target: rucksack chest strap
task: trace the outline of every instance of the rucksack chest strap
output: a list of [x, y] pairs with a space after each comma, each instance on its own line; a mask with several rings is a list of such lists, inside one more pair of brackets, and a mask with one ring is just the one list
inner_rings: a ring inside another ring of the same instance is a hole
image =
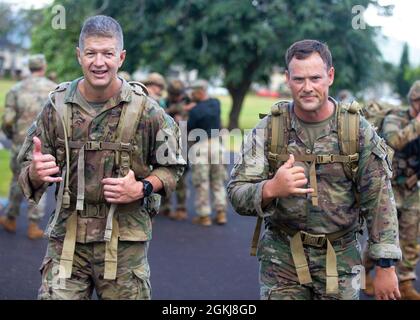
[[[359, 153], [349, 155], [338, 155], [334, 154], [322, 155], [310, 154], [298, 155], [294, 155], [295, 161], [306, 162], [310, 162], [309, 176], [310, 184], [314, 191], [311, 195], [312, 197], [312, 206], [318, 206], [318, 192], [316, 174], [316, 164], [341, 163], [352, 163], [357, 162], [359, 158]], [[290, 155], [288, 154], [276, 154], [268, 151], [268, 160], [271, 167], [277, 168], [279, 163], [285, 162], [289, 159]]]
[[[318, 155], [311, 154], [307, 155], [294, 155], [295, 161], [306, 162], [311, 162], [315, 161], [316, 164], [340, 163], [348, 163], [357, 162], [360, 154], [356, 153], [351, 155], [338, 155], [336, 154]], [[290, 155], [288, 154], [276, 154], [268, 151], [268, 160], [280, 162], [285, 162], [289, 159]]]
[[71, 149], [82, 149], [82, 148], [86, 151], [100, 151], [104, 150], [117, 151], [125, 151], [129, 152], [133, 150], [134, 148], [132, 144], [131, 143], [115, 142], [92, 141], [70, 141], [68, 142], [70, 150]]

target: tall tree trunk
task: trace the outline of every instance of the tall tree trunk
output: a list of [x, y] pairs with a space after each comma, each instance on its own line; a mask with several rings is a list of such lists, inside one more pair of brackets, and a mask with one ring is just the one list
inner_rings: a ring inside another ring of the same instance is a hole
[[[255, 59], [249, 62], [247, 66], [244, 69], [242, 79], [238, 82], [227, 82], [226, 86], [232, 98], [232, 105], [230, 113], [228, 129], [231, 130], [239, 127], [239, 117], [244, 100], [252, 82], [254, 75], [260, 64], [260, 57], [255, 57]], [[228, 73], [230, 69], [229, 67], [225, 66], [226, 73]], [[238, 68], [235, 64], [234, 68]]]
[[228, 126], [229, 130], [239, 127], [239, 117], [245, 97], [249, 89], [251, 82], [247, 80], [243, 80], [240, 84], [234, 86], [227, 84], [227, 88], [232, 98], [232, 105], [229, 118], [229, 124]]

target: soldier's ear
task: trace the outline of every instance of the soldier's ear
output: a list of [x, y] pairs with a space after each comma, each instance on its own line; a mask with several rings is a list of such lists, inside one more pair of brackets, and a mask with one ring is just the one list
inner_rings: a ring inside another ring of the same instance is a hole
[[290, 86], [290, 74], [288, 70], [285, 70], [286, 82], [288, 86], [289, 88]]
[[334, 67], [331, 67], [328, 71], [329, 86], [331, 86], [332, 85], [334, 81], [335, 71]]
[[76, 47], [76, 54], [79, 65], [83, 64], [81, 62], [81, 58], [80, 54], [81, 56], [81, 51], [79, 47]]
[[121, 50], [121, 51], [119, 55], [120, 60], [119, 67], [120, 68], [122, 66], [126, 56], [126, 50]]

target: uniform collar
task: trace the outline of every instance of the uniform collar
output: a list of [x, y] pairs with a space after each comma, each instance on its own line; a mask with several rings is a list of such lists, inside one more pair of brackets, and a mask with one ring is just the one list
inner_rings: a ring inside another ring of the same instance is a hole
[[[112, 108], [118, 105], [122, 102], [127, 102], [127, 103], [131, 102], [132, 98], [132, 90], [130, 84], [122, 78], [118, 78], [123, 81], [120, 91], [114, 96], [109, 99], [105, 104], [104, 108], [109, 109], [107, 108]], [[81, 105], [80, 101], [78, 101], [76, 93], [77, 91], [77, 86], [79, 82], [84, 78], [80, 76], [80, 78], [73, 80], [70, 84], [66, 93], [64, 101], [66, 103], [73, 103]]]
[[[289, 107], [290, 121], [291, 128], [298, 132], [298, 133], [302, 131], [302, 128], [298, 118], [297, 118], [296, 114], [292, 111], [294, 107], [294, 103], [292, 102], [291, 102], [288, 107]], [[334, 104], [335, 108], [335, 115], [331, 117], [330, 116], [329, 126], [331, 129], [331, 131], [338, 132], [338, 125], [337, 123], [339, 108], [338, 106], [339, 104], [336, 100], [331, 97], [327, 98]]]

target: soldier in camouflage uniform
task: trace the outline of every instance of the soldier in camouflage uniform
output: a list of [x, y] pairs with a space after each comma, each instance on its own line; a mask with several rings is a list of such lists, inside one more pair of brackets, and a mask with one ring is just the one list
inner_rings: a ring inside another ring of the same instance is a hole
[[[5, 212], [5, 216], [0, 217], [0, 225], [6, 230], [10, 232], [16, 232], [16, 219], [19, 214], [21, 203], [23, 199], [23, 194], [17, 183], [20, 170], [17, 160], [17, 156], [25, 138], [27, 130], [37, 115], [41, 112], [42, 108], [48, 97], [48, 93], [56, 87], [56, 84], [45, 77], [46, 67], [45, 57], [41, 54], [29, 56], [28, 64], [31, 74], [28, 78], [16, 84], [6, 95], [6, 102], [2, 122], [2, 129], [5, 134], [12, 142], [11, 158], [10, 165], [13, 175], [12, 181], [9, 194], [9, 202]], [[28, 209], [29, 225], [27, 234], [30, 239], [37, 239], [43, 237], [43, 232], [38, 226], [39, 221], [44, 216], [45, 196], [38, 206], [29, 202]]]
[[[163, 106], [167, 114], [171, 116], [179, 126], [181, 121], [184, 121], [184, 125], [186, 123], [188, 116], [188, 112], [184, 109], [190, 102], [190, 98], [186, 95], [184, 83], [181, 80], [175, 79], [169, 82], [167, 90], [168, 96], [164, 101]], [[188, 190], [186, 178], [187, 170], [185, 170], [176, 187], [175, 193], [177, 201], [177, 204], [175, 212], [171, 212], [171, 196], [162, 199], [161, 208], [161, 213], [166, 216], [168, 216], [172, 219], [180, 221], [187, 219], [186, 203]], [[183, 141], [182, 148], [186, 148], [187, 141]]]
[[189, 112], [187, 127], [189, 137], [196, 138], [188, 153], [192, 172], [192, 180], [195, 190], [195, 209], [198, 216], [193, 219], [193, 223], [204, 226], [209, 226], [213, 223], [210, 217], [211, 213], [211, 207], [209, 197], [209, 190], [213, 197], [216, 214], [214, 219], [216, 224], [223, 225], [227, 223], [226, 210], [227, 203], [224, 182], [227, 178], [226, 168], [222, 163], [223, 151], [223, 147], [220, 141], [219, 130], [221, 129], [220, 118], [220, 104], [219, 100], [209, 97], [207, 93], [208, 82], [204, 80], [198, 80], [190, 86], [192, 91], [191, 95], [192, 99], [196, 104]]
[[[146, 96], [140, 83], [128, 83], [116, 75], [125, 58], [122, 30], [117, 21], [107, 16], [94, 16], [85, 21], [80, 35], [77, 55], [84, 76], [69, 83], [63, 83], [57, 88], [30, 130], [18, 158], [23, 162], [19, 183], [28, 199], [38, 202], [49, 183], [60, 183], [56, 196], [57, 200], [56, 211], [49, 221], [47, 232], [49, 239], [47, 251], [41, 267], [42, 281], [39, 291], [38, 299], [90, 299], [94, 288], [100, 299], [150, 299], [151, 293], [147, 255], [148, 244], [151, 239], [152, 218], [159, 208], [155, 193], [168, 194], [173, 191], [185, 165], [179, 149], [179, 130], [175, 122], [152, 100]], [[169, 158], [161, 158], [166, 153]]]
[[[294, 101], [276, 104], [272, 110], [272, 114], [262, 119], [245, 141], [239, 159], [233, 168], [228, 186], [228, 195], [235, 210], [242, 215], [255, 215], [264, 218], [265, 226], [264, 234], [259, 244], [257, 254], [260, 264], [261, 299], [358, 299], [362, 267], [360, 249], [356, 234], [359, 229], [360, 207], [368, 217], [369, 251], [372, 257], [378, 261], [376, 285], [377, 299], [394, 299], [399, 297], [397, 277], [393, 266], [386, 268], [394, 260], [400, 259], [401, 255], [398, 240], [398, 222], [390, 178], [392, 173], [384, 142], [361, 115], [354, 127], [359, 134], [358, 153], [347, 156], [339, 151], [344, 142], [339, 140], [339, 117], [350, 117], [349, 113], [357, 114], [352, 108], [343, 106], [327, 96], [334, 79], [334, 70], [330, 51], [326, 45], [314, 40], [303, 40], [293, 44], [286, 53], [286, 76]], [[268, 139], [274, 139], [276, 129], [282, 134], [285, 142], [280, 152], [272, 149]], [[286, 113], [288, 135], [275, 124], [274, 117]], [[353, 182], [346, 169], [351, 163], [357, 167]]]
[[163, 104], [163, 98], [162, 100], [163, 93], [166, 87], [166, 83], [165, 79], [161, 74], [156, 72], [151, 72], [146, 79], [141, 82], [147, 87], [150, 98], [154, 99], [161, 107]]
[[[420, 217], [420, 197], [418, 183], [418, 178], [420, 175], [420, 155], [419, 151], [420, 131], [420, 81], [416, 81], [412, 86], [407, 97], [411, 105], [409, 109], [397, 108], [385, 117], [382, 129], [382, 134], [387, 142], [395, 151], [393, 162], [394, 176], [393, 174], [392, 184], [397, 206], [399, 218], [399, 229], [400, 241], [402, 252], [402, 260], [397, 266], [397, 271], [400, 283], [400, 288], [402, 299], [413, 300], [420, 300], [420, 295], [413, 286], [413, 282], [416, 278], [416, 266], [419, 259], [419, 254], [420, 246], [418, 242], [418, 237]], [[369, 275], [369, 272], [372, 268], [372, 262], [367, 255], [364, 259], [364, 264], [368, 275], [366, 281], [366, 294], [373, 294], [371, 287], [372, 280]]]

